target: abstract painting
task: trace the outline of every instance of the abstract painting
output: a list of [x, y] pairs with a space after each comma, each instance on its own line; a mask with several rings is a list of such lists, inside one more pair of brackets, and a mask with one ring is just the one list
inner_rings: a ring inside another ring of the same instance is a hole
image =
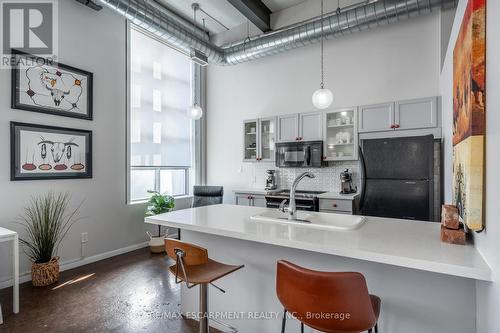
[[11, 122], [11, 180], [59, 179], [80, 178], [92, 178], [92, 132], [90, 131], [58, 127]]
[[485, 93], [486, 73], [485, 69], [486, 47], [486, 5], [485, 0], [469, 0], [465, 12], [455, 46], [453, 56], [453, 192], [454, 204], [458, 207], [460, 217], [470, 230], [480, 231], [484, 228], [483, 219], [483, 206], [484, 176], [486, 117]]
[[90, 120], [92, 119], [92, 104], [93, 74], [85, 71], [81, 70], [62, 64], [54, 62], [18, 51], [13, 50], [14, 64], [12, 71], [12, 108], [30, 111], [46, 113]]

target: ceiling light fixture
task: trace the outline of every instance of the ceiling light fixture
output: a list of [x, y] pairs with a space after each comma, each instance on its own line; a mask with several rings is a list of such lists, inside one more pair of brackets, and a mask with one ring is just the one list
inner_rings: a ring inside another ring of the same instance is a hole
[[319, 109], [323, 109], [327, 108], [332, 104], [333, 100], [333, 96], [332, 92], [328, 89], [324, 87], [324, 38], [323, 17], [324, 15], [323, 0], [321, 0], [321, 61], [320, 65], [321, 71], [321, 79], [320, 88], [313, 93], [312, 97], [312, 101], [314, 106]]
[[[193, 84], [193, 105], [189, 108], [188, 113], [188, 117], [193, 120], [198, 120], [202, 118], [203, 114], [203, 109], [197, 104], [196, 93], [197, 89], [196, 84], [196, 79], [194, 79]], [[192, 6], [193, 12], [193, 30], [196, 26], [196, 13], [200, 8], [198, 4], [193, 2]], [[192, 61], [198, 64], [204, 66], [196, 59], [199, 59], [199, 55], [194, 57], [193, 58], [193, 54], [196, 55], [197, 51], [198, 50], [193, 50], [191, 57]], [[205, 27], [204, 25], [204, 29], [205, 31]], [[201, 52], [199, 53], [203, 55]]]

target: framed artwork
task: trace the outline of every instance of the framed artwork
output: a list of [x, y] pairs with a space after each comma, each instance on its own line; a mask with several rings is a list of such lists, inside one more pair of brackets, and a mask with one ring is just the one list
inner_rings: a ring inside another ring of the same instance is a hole
[[80, 178], [92, 178], [92, 132], [84, 130], [13, 122], [11, 122], [11, 180], [71, 179]]
[[486, 5], [485, 0], [469, 0], [465, 12], [455, 46], [453, 56], [453, 179], [453, 192], [454, 204], [458, 207], [460, 217], [470, 230], [481, 231], [484, 227], [484, 218], [483, 214], [484, 204], [484, 172], [485, 164], [486, 104], [485, 88], [486, 78], [485, 62], [486, 54]]
[[15, 50], [11, 50], [16, 65], [12, 69], [12, 108], [17, 109], [83, 119], [92, 120], [93, 88], [93, 74], [89, 72], [78, 69], [59, 63], [49, 61], [45, 59]]

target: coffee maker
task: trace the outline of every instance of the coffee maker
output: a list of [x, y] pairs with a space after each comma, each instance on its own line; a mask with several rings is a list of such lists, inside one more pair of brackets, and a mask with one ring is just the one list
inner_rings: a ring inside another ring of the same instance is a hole
[[349, 169], [345, 169], [340, 175], [341, 183], [341, 189], [340, 194], [349, 194], [356, 193], [357, 191], [357, 187], [354, 187], [353, 184], [352, 173], [349, 172]]
[[276, 171], [274, 170], [267, 170], [267, 174], [265, 190], [273, 190], [277, 189], [277, 184], [275, 174]]

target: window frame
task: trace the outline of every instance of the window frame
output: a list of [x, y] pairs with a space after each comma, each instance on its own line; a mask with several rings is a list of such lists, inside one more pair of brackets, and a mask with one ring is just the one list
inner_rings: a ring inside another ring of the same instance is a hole
[[[160, 174], [161, 170], [181, 170], [185, 171], [185, 193], [172, 196], [176, 198], [190, 197], [192, 193], [191, 189], [193, 184], [203, 183], [204, 173], [201, 169], [202, 163], [200, 159], [205, 156], [201, 154], [200, 149], [205, 150], [199, 143], [205, 140], [200, 139], [204, 133], [200, 128], [204, 128], [206, 123], [205, 119], [201, 119], [193, 122], [191, 126], [192, 130], [192, 166], [137, 166], [131, 165], [131, 148], [132, 144], [131, 139], [131, 74], [131, 29], [143, 34], [168, 47], [183, 54], [188, 55], [129, 21], [127, 19], [126, 24], [126, 66], [125, 70], [126, 76], [126, 171], [126, 189], [125, 202], [127, 205], [140, 204], [147, 202], [148, 198], [131, 200], [131, 172], [134, 170], [155, 170], [155, 191], [159, 191], [161, 185]], [[197, 100], [204, 100], [200, 95], [204, 92], [202, 78], [205, 79], [203, 71], [196, 64], [192, 63], [191, 68], [191, 98], [194, 99], [194, 96], [198, 96]], [[198, 95], [195, 94], [195, 88], [198, 93]]]
[[[129, 169], [129, 173], [136, 170], [155, 170], [155, 185], [153, 190], [157, 192], [161, 192], [161, 171], [167, 170], [178, 171], [185, 171], [184, 183], [185, 181], [184, 188], [185, 189], [184, 193], [173, 195], [171, 195], [175, 198], [180, 197], [184, 197], [189, 196], [189, 189], [191, 181], [190, 182], [191, 176], [191, 170], [193, 167], [186, 166], [184, 167], [165, 167], [161, 166], [157, 167], [153, 166], [131, 166]], [[129, 203], [139, 203], [147, 201], [150, 198], [138, 198], [140, 199], [130, 200]], [[131, 188], [129, 185], [128, 190], [130, 193]]]

